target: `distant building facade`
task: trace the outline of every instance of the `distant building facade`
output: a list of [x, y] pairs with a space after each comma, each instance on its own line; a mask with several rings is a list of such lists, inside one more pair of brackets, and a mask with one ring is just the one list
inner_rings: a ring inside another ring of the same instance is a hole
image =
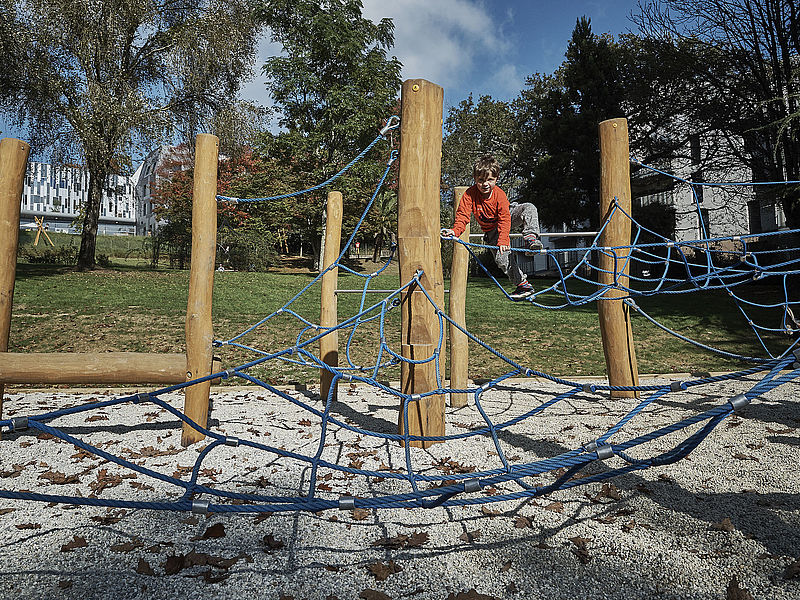
[[154, 210], [153, 195], [160, 179], [172, 172], [187, 169], [191, 164], [191, 157], [186, 145], [174, 146], [163, 145], [149, 153], [145, 158], [132, 177], [136, 206], [136, 235], [152, 235], [157, 232], [163, 222], [158, 219]]
[[733, 185], [691, 185], [685, 182], [717, 184], [737, 182], [746, 184], [754, 180], [753, 171], [747, 165], [729, 163], [724, 165], [709, 159], [710, 154], [728, 155], [724, 150], [725, 140], [703, 140], [698, 136], [690, 136], [687, 150], [674, 158], [661, 161], [651, 166], [680, 178], [683, 182], [645, 168], [640, 169], [632, 177], [633, 206], [634, 220], [638, 208], [656, 202], [675, 208], [675, 237], [678, 242], [707, 238], [723, 238], [739, 235], [774, 231], [785, 227], [785, 218], [781, 207], [767, 186]]
[[[88, 169], [76, 166], [60, 165], [29, 161], [21, 198], [20, 228], [36, 228], [35, 218], [44, 218], [44, 223], [48, 230], [67, 233], [78, 233], [80, 229], [79, 217], [88, 197], [89, 179]], [[110, 175], [104, 187], [97, 232], [102, 235], [134, 235], [136, 222], [136, 209], [132, 177], [117, 175]]]

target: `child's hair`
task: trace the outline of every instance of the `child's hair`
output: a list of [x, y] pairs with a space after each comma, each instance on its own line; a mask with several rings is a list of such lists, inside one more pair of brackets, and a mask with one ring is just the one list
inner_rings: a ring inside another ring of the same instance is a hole
[[477, 159], [473, 166], [473, 176], [490, 174], [494, 177], [498, 177], [500, 170], [500, 163], [490, 154], [486, 154]]

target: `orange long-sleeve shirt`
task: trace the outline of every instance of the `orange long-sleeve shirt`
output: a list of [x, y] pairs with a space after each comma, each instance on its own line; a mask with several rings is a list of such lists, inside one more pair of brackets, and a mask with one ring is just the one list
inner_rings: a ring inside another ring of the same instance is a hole
[[499, 232], [497, 246], [510, 246], [511, 218], [508, 199], [503, 190], [495, 186], [489, 198], [484, 199], [477, 186], [473, 184], [463, 195], [455, 215], [454, 223], [452, 228], [456, 237], [461, 236], [470, 220], [471, 214], [475, 214], [477, 220], [484, 233], [497, 228]]

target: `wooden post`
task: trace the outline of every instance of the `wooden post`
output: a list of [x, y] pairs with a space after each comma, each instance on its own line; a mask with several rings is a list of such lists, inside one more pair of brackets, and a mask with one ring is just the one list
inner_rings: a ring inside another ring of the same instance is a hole
[[[209, 134], [199, 134], [196, 139], [192, 216], [192, 249], [186, 323], [187, 381], [211, 374], [213, 332], [211, 316], [216, 247], [217, 207], [216, 197], [219, 141], [217, 137]], [[186, 387], [185, 396], [185, 414], [201, 426], [207, 426], [210, 381]], [[182, 443], [185, 447], [204, 438], [203, 434], [184, 423], [182, 434]]]
[[[440, 196], [443, 94], [441, 87], [422, 79], [404, 81], [401, 91], [401, 133], [398, 198], [398, 242], [401, 285], [408, 283], [418, 270], [422, 270], [421, 284], [438, 304], [443, 308], [444, 288], [441, 265], [439, 204]], [[439, 340], [439, 322], [434, 308], [423, 293], [412, 289], [403, 295], [401, 313], [401, 355], [412, 360], [423, 360], [432, 356]], [[408, 411], [408, 433], [412, 435], [444, 436], [444, 397], [440, 394], [411, 402]], [[406, 394], [421, 394], [438, 388], [435, 361], [420, 364], [401, 363], [401, 391]], [[403, 410], [399, 417], [399, 432], [404, 433]], [[410, 445], [428, 447], [434, 442], [416, 442]]]
[[[468, 274], [469, 254], [465, 246], [454, 242], [451, 269], [449, 308], [449, 315], [454, 322], [466, 329], [465, 305]], [[454, 325], [450, 324], [450, 387], [456, 389], [465, 389], [468, 385], [468, 368], [469, 356], [468, 337]], [[462, 407], [467, 405], [468, 399], [468, 394], [463, 392], [450, 393], [450, 407]], [[456, 212], [463, 195], [468, 188], [464, 186], [455, 187], [454, 210]], [[460, 238], [463, 242], [469, 242], [470, 226], [468, 222]]]
[[[12, 138], [5, 138], [0, 141], [0, 352], [7, 352], [10, 333], [19, 231], [21, 199], [30, 146], [26, 142]], [[0, 382], [0, 419], [2, 419], [4, 390], [4, 385]]]
[[[616, 286], [607, 291], [598, 301], [598, 312], [609, 383], [613, 386], [635, 386], [639, 384], [638, 371], [633, 340], [629, 307], [617, 298], [624, 296], [624, 292]], [[599, 124], [601, 168], [600, 207], [602, 224], [608, 218], [614, 206], [614, 198], [625, 212], [631, 215], [630, 159], [627, 121], [623, 117], [604, 121]], [[617, 259], [608, 251], [600, 253], [598, 280], [601, 285], [618, 285], [627, 287], [629, 270], [628, 259], [630, 251], [627, 247], [613, 251]], [[600, 244], [605, 248], [629, 246], [631, 237], [631, 221], [618, 210], [613, 216], [601, 235]], [[613, 391], [611, 395], [615, 397], [638, 397], [638, 393], [631, 391]]]
[[99, 352], [101, 353], [6, 353], [0, 361], [0, 385], [5, 383], [40, 384], [142, 384], [146, 383], [161, 384], [175, 384], [185, 382], [187, 358], [185, 354], [168, 353]]
[[[331, 191], [327, 197], [326, 220], [322, 269], [324, 271], [336, 261], [340, 252], [343, 205], [341, 192]], [[325, 327], [335, 327], [338, 323], [338, 316], [336, 291], [338, 284], [338, 267], [323, 273], [321, 284], [321, 307], [320, 326]], [[320, 339], [320, 355], [324, 363], [334, 367], [338, 366], [338, 332], [331, 332]], [[320, 397], [323, 401], [327, 399], [333, 376], [328, 370], [320, 369]], [[333, 400], [336, 401], [337, 389], [333, 390]]]

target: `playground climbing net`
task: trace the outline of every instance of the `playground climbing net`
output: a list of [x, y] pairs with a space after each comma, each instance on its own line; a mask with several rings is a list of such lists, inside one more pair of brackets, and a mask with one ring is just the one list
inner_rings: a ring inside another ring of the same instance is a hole
[[[11, 457], [11, 448], [34, 432], [42, 443], [65, 442], [118, 468], [159, 483], [174, 492], [149, 499], [135, 500], [0, 489], [0, 498], [110, 507], [203, 512], [260, 512], [370, 508], [457, 506], [530, 498], [652, 467], [670, 464], [687, 456], [728, 416], [745, 408], [751, 401], [799, 376], [800, 364], [791, 277], [798, 275], [798, 252], [782, 252], [763, 242], [781, 235], [792, 240], [798, 231], [674, 241], [644, 227], [615, 203], [610, 217], [629, 219], [634, 233], [629, 247], [601, 247], [599, 235], [582, 249], [579, 263], [566, 271], [559, 254], [568, 250], [513, 250], [546, 256], [557, 281], [523, 301], [547, 311], [601, 301], [611, 287], [622, 292], [623, 302], [669, 333], [698, 346], [752, 363], [751, 367], [735, 373], [658, 384], [623, 387], [570, 381], [521, 365], [453, 321], [423, 285], [420, 273], [400, 287], [368, 302], [373, 285], [392, 259], [367, 275], [348, 267], [344, 260], [389, 173], [397, 154], [393, 150], [373, 193], [337, 260], [280, 307], [247, 329], [214, 345], [250, 355], [247, 362], [187, 383], [0, 421], [4, 432], [2, 457]], [[293, 411], [301, 411], [319, 434], [309, 455], [267, 442], [256, 432], [235, 437], [193, 421], [170, 403], [171, 393], [216, 378], [244, 381], [266, 391]], [[208, 440], [182, 478], [115, 454], [58, 424], [66, 417], [124, 406], [155, 407], [203, 433]], [[764, 349], [763, 356], [743, 356], [708, 346], [665, 327], [638, 307], [637, 300], [659, 294], [685, 294], [717, 289], [725, 290]], [[600, 400], [615, 391], [637, 392], [633, 404], [590, 439], [577, 440], [573, 448], [523, 460], [511, 454], [503, 438], [518, 425], [575, 401]], [[405, 362], [435, 362], [438, 375], [445, 325], [452, 325], [507, 366], [506, 372], [490, 381], [464, 389], [449, 389], [439, 380], [436, 389], [420, 394], [406, 394], [385, 382], [384, 372]], [[208, 482], [207, 457], [233, 447], [265, 458], [265, 462], [285, 461], [299, 465], [303, 478], [290, 494], [264, 494], [254, 481], [252, 493]], [[410, 361], [386, 340], [386, 320], [399, 305], [401, 295], [413, 286], [422, 291], [434, 307], [440, 326], [439, 342], [429, 358]], [[332, 327], [324, 327], [298, 309], [299, 299], [312, 292], [329, 269], [337, 269], [364, 280], [358, 310]], [[433, 438], [408, 434], [409, 410], [426, 397], [450, 393], [468, 393], [479, 421], [465, 431]], [[404, 433], [390, 433], [360, 428], [338, 412], [333, 390], [342, 382], [369, 386], [383, 399], [399, 407]], [[631, 433], [630, 423], [644, 418], [664, 397], [736, 380], [745, 380], [750, 388], [717, 402], [710, 408], [646, 432]], [[517, 377], [539, 377], [552, 383], [560, 391], [500, 422], [486, 406], [490, 394], [509, 389], [507, 380]], [[333, 383], [326, 398], [299, 397], [280, 389], [258, 374], [278, 363], [331, 372]], [[481, 469], [459, 469], [457, 462], [438, 473], [429, 469], [430, 451], [412, 447], [414, 441], [441, 442], [440, 449], [450, 444], [482, 442], [490, 447], [494, 462]], [[395, 468], [365, 469], [361, 460], [342, 461], [337, 432], [393, 447], [401, 458]], [[297, 336], [289, 347], [264, 349], [247, 340], [278, 317], [296, 321]], [[385, 491], [369, 485], [361, 496], [336, 494], [325, 484], [331, 473], [353, 479], [390, 481]], [[343, 367], [330, 367], [314, 352], [321, 338], [335, 332], [345, 334]], [[605, 285], [597, 284], [600, 256], [624, 257], [627, 276]], [[361, 364], [352, 357], [359, 330], [372, 329], [377, 342], [370, 364]], [[783, 289], [783, 296], [759, 305], [743, 291], [772, 279]], [[373, 142], [334, 177], [312, 188], [281, 197], [297, 195], [326, 187], [369, 153], [398, 123], [395, 117]], [[764, 337], [782, 335], [790, 341], [778, 350]], [[478, 251], [486, 246], [453, 240], [466, 247], [479, 264]], [[219, 201], [240, 202], [270, 201], [275, 198], [243, 199], [219, 196]]]

